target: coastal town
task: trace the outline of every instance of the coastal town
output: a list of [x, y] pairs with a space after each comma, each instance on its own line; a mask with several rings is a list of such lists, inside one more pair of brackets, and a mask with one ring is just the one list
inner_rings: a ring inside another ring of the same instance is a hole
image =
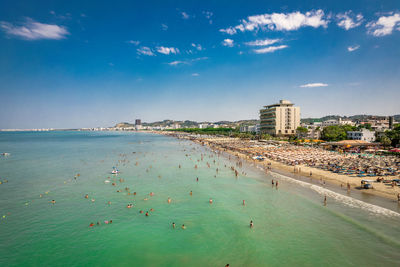
[[396, 121], [394, 116], [360, 116], [356, 119], [338, 117], [324, 120], [300, 118], [300, 108], [287, 100], [280, 100], [279, 103], [264, 106], [260, 111], [260, 116], [259, 120], [234, 123], [225, 122], [219, 123], [198, 123], [186, 121], [186, 126], [183, 122], [168, 121], [152, 124], [142, 124], [141, 120], [136, 119], [135, 124], [120, 123], [113, 127], [100, 129], [80, 129], [84, 130], [133, 131], [152, 132], [189, 140], [208, 146], [213, 149], [225, 151], [241, 158], [256, 162], [267, 168], [274, 168], [299, 175], [305, 176], [323, 183], [328, 182], [350, 191], [353, 188], [363, 190], [368, 193], [400, 201], [400, 150], [399, 146], [400, 126]]

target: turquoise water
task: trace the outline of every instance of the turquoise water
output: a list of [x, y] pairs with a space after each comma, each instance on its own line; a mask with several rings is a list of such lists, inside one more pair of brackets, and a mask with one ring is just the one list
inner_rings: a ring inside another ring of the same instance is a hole
[[[230, 167], [235, 166], [236, 160], [217, 155], [208, 149], [190, 142], [153, 134], [106, 132], [25, 132], [21, 133], [0, 133], [0, 152], [10, 152], [10, 157], [0, 157], [0, 180], [8, 179], [8, 183], [0, 184], [0, 266], [225, 266], [228, 262], [232, 266], [400, 266], [400, 215], [396, 212], [340, 195], [317, 186], [299, 182], [278, 174], [268, 174], [244, 163], [240, 171], [247, 173], [236, 178]], [[118, 175], [109, 174], [114, 165], [122, 172]], [[271, 179], [279, 180], [279, 189], [271, 187]], [[322, 197], [328, 195], [328, 205], [324, 207]], [[138, 210], [149, 211], [148, 218]], [[250, 219], [254, 221], [254, 229], [249, 228]], [[128, 203], [135, 204], [131, 209], [125, 208]], [[170, 226], [173, 221], [177, 224], [175, 230]], [[113, 224], [105, 224], [104, 220], [112, 220]], [[137, 195], [128, 194], [126, 187]], [[88, 227], [92, 221], [96, 226]], [[208, 204], [211, 197], [214, 204]], [[183, 223], [187, 228], [181, 229]], [[54, 199], [56, 204], [49, 203]]]

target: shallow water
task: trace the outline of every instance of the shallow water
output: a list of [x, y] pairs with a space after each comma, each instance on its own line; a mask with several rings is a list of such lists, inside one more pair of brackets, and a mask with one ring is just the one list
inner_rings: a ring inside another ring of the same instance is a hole
[[[107, 132], [26, 132], [22, 133], [0, 133], [0, 152], [10, 152], [10, 157], [0, 157], [0, 180], [8, 179], [9, 183], [0, 184], [0, 266], [110, 266], [224, 266], [228, 263], [232, 266], [400, 266], [400, 213], [341, 195], [322, 187], [298, 181], [276, 173], [268, 174], [244, 163], [239, 170], [247, 173], [236, 178], [229, 166], [235, 166], [236, 160], [217, 155], [207, 148], [190, 142], [154, 134]], [[110, 175], [113, 166], [117, 166], [122, 174]], [[279, 189], [271, 187], [271, 179], [279, 180]], [[323, 205], [323, 195], [329, 197], [327, 206]], [[89, 227], [90, 222], [100, 222], [100, 226]], [[125, 186], [138, 195], [128, 195]], [[133, 209], [126, 208], [127, 203], [134, 203]], [[138, 210], [149, 211], [148, 218]], [[249, 228], [250, 219], [254, 221], [254, 229]], [[171, 227], [171, 222], [176, 222], [176, 230]], [[116, 186], [103, 181], [114, 181]], [[171, 204], [166, 203], [169, 196], [172, 200]], [[186, 231], [179, 227], [186, 224]], [[215, 201], [209, 205], [209, 197]], [[113, 224], [104, 224], [111, 219]], [[49, 203], [53, 198], [57, 204]], [[89, 200], [83, 197], [89, 193]]]

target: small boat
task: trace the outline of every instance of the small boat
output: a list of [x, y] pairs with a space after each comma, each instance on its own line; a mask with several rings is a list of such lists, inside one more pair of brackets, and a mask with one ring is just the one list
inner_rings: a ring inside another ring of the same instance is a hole
[[117, 167], [113, 167], [113, 171], [112, 169], [111, 174], [118, 174], [121, 172], [117, 169], [115, 168]]

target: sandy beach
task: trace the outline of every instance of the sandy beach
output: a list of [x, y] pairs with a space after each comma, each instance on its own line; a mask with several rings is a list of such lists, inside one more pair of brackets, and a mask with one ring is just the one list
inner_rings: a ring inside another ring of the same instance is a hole
[[[253, 159], [254, 155], [266, 154], [271, 153], [270, 150], [262, 148], [263, 143], [252, 140], [244, 140], [236, 138], [222, 137], [198, 136], [184, 134], [180, 134], [168, 132], [161, 132], [162, 134], [190, 140], [199, 144], [208, 146], [213, 149], [225, 152], [238, 157], [244, 160], [250, 161], [266, 169], [277, 170], [290, 174], [296, 174], [293, 176], [300, 176], [311, 179], [322, 184], [327, 183], [332, 184], [345, 189], [349, 186], [351, 190], [358, 190], [364, 193], [378, 196], [397, 201], [400, 191], [400, 187], [396, 185], [392, 186], [392, 183], [388, 182], [393, 179], [399, 179], [400, 175], [383, 176], [386, 182], [376, 182], [377, 177], [359, 177], [356, 175], [348, 175], [341, 173], [340, 174], [305, 164], [297, 163], [293, 163], [287, 164], [270, 158], [266, 158], [262, 161]], [[361, 184], [362, 180], [368, 180], [373, 185], [373, 189], [362, 189]], [[352, 161], [358, 161], [353, 156]], [[394, 159], [395, 163], [399, 161], [399, 159]]]

